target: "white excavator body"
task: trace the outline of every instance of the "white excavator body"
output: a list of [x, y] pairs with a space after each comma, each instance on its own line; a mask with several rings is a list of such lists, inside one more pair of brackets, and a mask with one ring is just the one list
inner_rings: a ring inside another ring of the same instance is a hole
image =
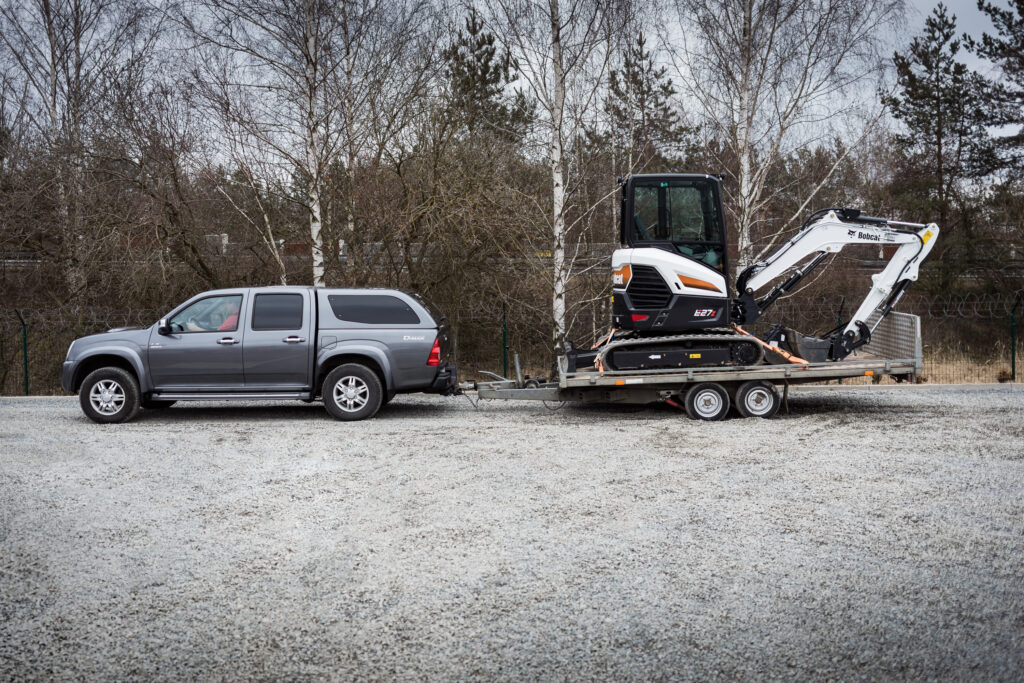
[[816, 360], [840, 360], [870, 340], [869, 317], [880, 311], [879, 321], [892, 309], [909, 283], [917, 280], [921, 264], [933, 248], [940, 229], [934, 224], [914, 224], [863, 216], [855, 209], [828, 209], [815, 212], [791, 238], [770, 255], [739, 273], [734, 287], [729, 284], [728, 251], [719, 177], [699, 174], [635, 175], [623, 181], [621, 236], [622, 247], [612, 254], [614, 330], [597, 348], [583, 352], [573, 349], [575, 366], [593, 363], [598, 369], [648, 369], [710, 365], [751, 365], [763, 361], [768, 343], [749, 334], [738, 326], [756, 321], [773, 302], [791, 289], [826, 259], [852, 244], [893, 245], [897, 247], [885, 268], [872, 276], [872, 287], [847, 324], [818, 338], [801, 336]]

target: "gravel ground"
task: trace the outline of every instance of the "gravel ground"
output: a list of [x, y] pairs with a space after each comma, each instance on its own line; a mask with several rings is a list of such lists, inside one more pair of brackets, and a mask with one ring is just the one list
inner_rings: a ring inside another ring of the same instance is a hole
[[132, 424], [100, 427], [85, 420], [74, 398], [0, 399], [0, 679], [281, 679], [842, 679], [1021, 679], [1024, 659], [1024, 392], [1003, 385], [989, 388], [865, 389], [795, 392], [790, 413], [773, 419], [694, 423], [670, 407], [566, 407], [554, 413], [535, 403], [483, 403], [476, 411], [466, 399], [401, 395], [372, 422], [334, 423], [317, 404], [195, 404], [144, 413]]

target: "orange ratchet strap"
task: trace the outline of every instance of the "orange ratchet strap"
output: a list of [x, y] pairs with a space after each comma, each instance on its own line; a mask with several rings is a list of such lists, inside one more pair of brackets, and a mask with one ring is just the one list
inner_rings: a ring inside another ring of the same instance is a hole
[[772, 346], [766, 342], [746, 331], [736, 324], [733, 324], [734, 329], [739, 333], [744, 335], [749, 336], [758, 341], [761, 345], [770, 350], [781, 355], [792, 364], [800, 364], [807, 365], [809, 362], [782, 349], [776, 346]]

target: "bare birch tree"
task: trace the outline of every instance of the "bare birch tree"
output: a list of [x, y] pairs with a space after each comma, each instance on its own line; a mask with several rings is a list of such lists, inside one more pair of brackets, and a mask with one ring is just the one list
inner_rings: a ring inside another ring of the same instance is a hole
[[325, 271], [323, 182], [328, 164], [338, 148], [337, 107], [328, 94], [328, 86], [338, 66], [334, 43], [340, 19], [335, 4], [324, 0], [303, 0], [299, 4], [278, 0], [201, 0], [186, 7], [181, 19], [191, 34], [199, 38], [203, 60], [197, 69], [197, 81], [212, 85], [204, 91], [216, 104], [235, 141], [242, 137], [252, 139], [280, 158], [278, 183], [288, 182], [289, 170], [299, 171], [303, 206], [307, 212], [314, 286], [325, 286]]
[[86, 286], [86, 250], [89, 245], [86, 222], [81, 206], [87, 151], [90, 147], [91, 128], [100, 124], [101, 113], [112, 86], [124, 72], [133, 69], [146, 52], [157, 34], [145, 24], [151, 10], [133, 0], [77, 0], [73, 2], [55, 2], [51, 0], [13, 0], [0, 5], [0, 46], [6, 49], [18, 72], [15, 77], [22, 85], [16, 91], [30, 94], [19, 103], [27, 108], [27, 119], [43, 141], [52, 164], [61, 264], [67, 289], [76, 298]]
[[[368, 153], [378, 160], [385, 146], [401, 127], [410, 101], [419, 96], [425, 71], [422, 64], [409, 65], [408, 56], [417, 50], [430, 7], [422, 0], [389, 3], [382, 0], [304, 0], [297, 5], [283, 0], [198, 0], [201, 11], [183, 15], [183, 22], [208, 48], [196, 76], [229, 140], [230, 155], [238, 160], [275, 155], [279, 160], [276, 175], [260, 179], [269, 186], [291, 184], [291, 169], [300, 172], [304, 205], [308, 212], [314, 286], [324, 286], [328, 263], [345, 252], [345, 238], [355, 231], [354, 178], [359, 158]], [[326, 182], [331, 164], [341, 159], [348, 182], [342, 236], [327, 234], [327, 226], [341, 222], [332, 215]], [[266, 221], [259, 233], [266, 236], [272, 228]]]
[[587, 212], [595, 208], [573, 206], [577, 178], [571, 177], [566, 148], [571, 140], [582, 136], [587, 116], [595, 113], [603, 74], [607, 68], [608, 51], [604, 33], [610, 28], [607, 20], [608, 4], [595, 0], [489, 0], [486, 4], [487, 20], [494, 32], [517, 59], [523, 80], [542, 110], [541, 125], [551, 183], [551, 208], [547, 218], [551, 230], [553, 347], [556, 356], [563, 355], [567, 329], [567, 293], [575, 254], [571, 241], [570, 209]]
[[328, 95], [339, 107], [339, 125], [343, 133], [339, 152], [343, 155], [345, 175], [343, 219], [337, 245], [339, 253], [347, 256], [347, 243], [356, 237], [356, 178], [361, 162], [371, 171], [377, 168], [397, 137], [407, 130], [415, 117], [425, 111], [428, 97], [426, 90], [433, 72], [433, 61], [437, 47], [432, 35], [441, 31], [434, 23], [435, 16], [427, 0], [352, 0], [340, 3], [337, 41], [338, 67], [329, 84]]
[[[903, 0], [675, 0], [681, 41], [674, 53], [675, 65], [708, 130], [721, 151], [718, 161], [734, 182], [730, 205], [736, 227], [740, 269], [760, 257], [753, 245], [755, 223], [771, 197], [772, 189], [765, 186], [771, 170], [786, 153], [820, 138], [820, 130], [863, 108], [858, 99], [875, 99], [871, 79], [884, 68], [880, 50], [883, 33], [902, 18]], [[768, 250], [789, 222], [780, 223], [761, 247]]]

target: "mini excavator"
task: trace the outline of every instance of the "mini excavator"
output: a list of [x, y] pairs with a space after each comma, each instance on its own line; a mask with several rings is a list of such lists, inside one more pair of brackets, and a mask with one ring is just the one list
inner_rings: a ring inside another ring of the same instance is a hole
[[[856, 209], [834, 208], [815, 211], [795, 235], [772, 254], [741, 271], [730, 287], [728, 249], [721, 195], [721, 177], [701, 174], [634, 175], [619, 181], [622, 187], [620, 235], [621, 248], [613, 252], [613, 330], [590, 350], [567, 348], [568, 370], [642, 370], [712, 366], [750, 366], [765, 363], [817, 363], [841, 360], [871, 340], [872, 331], [897, 303], [935, 243], [939, 227], [866, 216]], [[885, 269], [872, 276], [872, 288], [847, 324], [814, 338], [778, 324], [758, 338], [741, 327], [756, 322], [776, 300], [791, 290], [827, 259], [852, 244], [897, 246]]]

